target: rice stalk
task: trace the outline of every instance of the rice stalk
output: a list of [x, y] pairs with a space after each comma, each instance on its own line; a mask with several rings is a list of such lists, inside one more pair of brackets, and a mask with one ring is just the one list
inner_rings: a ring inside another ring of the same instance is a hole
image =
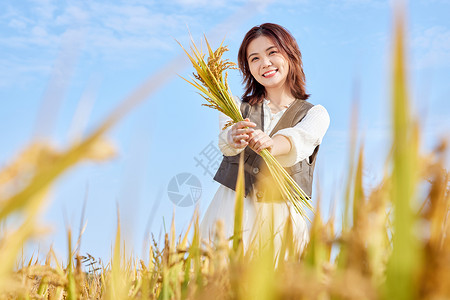
[[404, 16], [398, 12], [394, 30], [394, 42], [392, 70], [393, 90], [392, 89], [393, 145], [392, 202], [394, 209], [394, 222], [393, 249], [387, 268], [386, 296], [391, 299], [411, 299], [415, 297], [414, 288], [417, 282], [417, 272], [421, 264], [421, 252], [418, 246], [418, 241], [413, 231], [416, 226], [416, 217], [412, 207], [416, 199], [415, 194], [418, 174], [417, 163], [420, 159], [418, 152], [418, 133], [410, 115], [409, 108], [405, 67], [404, 36]]
[[77, 291], [75, 278], [73, 270], [73, 258], [72, 249], [71, 234], [71, 230], [68, 230], [68, 257], [67, 278], [67, 299], [70, 300], [74, 300], [78, 299], [78, 295]]
[[235, 209], [234, 225], [233, 244], [233, 250], [238, 253], [237, 257], [241, 257], [242, 259], [243, 253], [243, 244], [242, 240], [243, 228], [243, 216], [245, 191], [244, 164], [244, 157], [242, 152], [240, 158], [238, 174], [236, 186]]

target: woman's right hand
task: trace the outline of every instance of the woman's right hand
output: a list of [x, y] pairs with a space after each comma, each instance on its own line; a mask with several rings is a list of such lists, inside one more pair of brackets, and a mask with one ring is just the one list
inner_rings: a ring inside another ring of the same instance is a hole
[[248, 118], [243, 121], [238, 122], [234, 124], [228, 132], [228, 143], [234, 148], [239, 149], [244, 148], [248, 145], [248, 141], [250, 136], [250, 134], [254, 132], [254, 129], [251, 127], [256, 127], [256, 123], [251, 122]]

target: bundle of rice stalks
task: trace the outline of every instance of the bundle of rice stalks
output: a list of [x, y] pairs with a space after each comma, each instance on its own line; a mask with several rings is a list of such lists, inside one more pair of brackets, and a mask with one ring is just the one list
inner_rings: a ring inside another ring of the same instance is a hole
[[[221, 44], [214, 52], [205, 36], [208, 53], [208, 57], [205, 62], [205, 54], [199, 50], [193, 41], [191, 48], [192, 55], [180, 44], [195, 69], [194, 78], [190, 79], [182, 78], [199, 90], [199, 94], [209, 103], [202, 105], [218, 110], [231, 118], [232, 121], [226, 124], [225, 128], [233, 124], [244, 120], [228, 86], [226, 69], [237, 69], [236, 64], [222, 58], [223, 53], [229, 49]], [[313, 211], [310, 199], [275, 158], [268, 149], [264, 149], [260, 154], [264, 160], [284, 200], [289, 202], [293, 205], [297, 212], [309, 220], [304, 208], [307, 208]]]

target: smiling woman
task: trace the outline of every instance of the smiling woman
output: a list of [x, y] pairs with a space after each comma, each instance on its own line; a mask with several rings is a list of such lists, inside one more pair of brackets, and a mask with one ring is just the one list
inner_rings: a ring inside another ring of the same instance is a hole
[[[287, 30], [276, 24], [267, 23], [253, 28], [246, 34], [239, 50], [238, 59], [246, 89], [240, 104], [241, 115], [246, 119], [222, 130], [219, 135], [219, 146], [224, 156], [221, 164], [214, 178], [221, 184], [210, 205], [201, 224], [202, 236], [211, 238], [218, 220], [223, 220], [226, 238], [233, 235], [233, 226], [236, 183], [240, 153], [244, 151], [245, 192], [242, 236], [245, 250], [255, 243], [262, 247], [270, 245], [273, 240], [277, 253], [280, 249], [286, 226], [291, 225], [296, 246], [300, 253], [308, 239], [308, 230], [305, 219], [273, 188], [275, 185], [262, 162], [261, 151], [265, 149], [269, 150], [304, 191], [311, 197], [313, 171], [319, 146], [329, 125], [329, 117], [325, 108], [319, 104], [315, 106], [306, 101], [309, 96], [305, 91], [305, 77], [303, 70], [300, 51], [295, 40]], [[221, 113], [220, 120], [221, 129], [231, 119]]]

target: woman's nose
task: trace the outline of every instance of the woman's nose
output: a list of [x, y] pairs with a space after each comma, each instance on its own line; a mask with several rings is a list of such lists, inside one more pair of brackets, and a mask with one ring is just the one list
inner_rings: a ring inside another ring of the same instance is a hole
[[270, 66], [272, 64], [270, 58], [268, 56], [264, 56], [266, 57], [263, 57], [262, 62], [263, 60], [263, 66]]

